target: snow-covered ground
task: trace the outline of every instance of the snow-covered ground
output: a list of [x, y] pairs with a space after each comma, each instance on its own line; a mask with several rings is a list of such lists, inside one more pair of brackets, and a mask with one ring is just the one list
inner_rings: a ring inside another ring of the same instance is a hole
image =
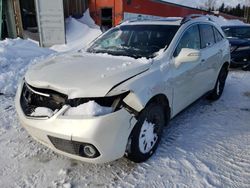
[[170, 127], [165, 129], [164, 135], [161, 143], [156, 153], [151, 159], [144, 163], [138, 164], [133, 163], [124, 158], [111, 163], [100, 165], [89, 164], [73, 160], [54, 153], [49, 149], [34, 141], [20, 125], [16, 115], [13, 101], [13, 97], [4, 96], [0, 96], [0, 179], [0, 187], [104, 187], [214, 187], [232, 187], [247, 188], [250, 184], [250, 89], [250, 72], [232, 71], [229, 76], [224, 93], [221, 99], [215, 103], [211, 103], [204, 99], [198, 101], [171, 121]]
[[[16, 39], [12, 40], [8, 39], [0, 42], [0, 165], [0, 187], [95, 187], [213, 187], [249, 187], [250, 183], [250, 86], [250, 72], [232, 71], [229, 76], [224, 95], [218, 102], [210, 103], [204, 99], [200, 100], [172, 120], [169, 128], [165, 129], [162, 141], [155, 155], [147, 162], [140, 164], [135, 164], [123, 158], [111, 163], [100, 165], [89, 164], [73, 160], [54, 153], [49, 149], [34, 141], [20, 125], [14, 107], [14, 96], [18, 80], [22, 77], [29, 66], [49, 56], [57, 55], [56, 50], [61, 52], [79, 49], [86, 45], [89, 31], [93, 38], [100, 34], [100, 30], [89, 20], [85, 19], [76, 20], [72, 18], [68, 20], [67, 36], [68, 44], [63, 46], [55, 46], [51, 49], [39, 48], [36, 42], [28, 40]], [[71, 33], [85, 27], [87, 33]]]

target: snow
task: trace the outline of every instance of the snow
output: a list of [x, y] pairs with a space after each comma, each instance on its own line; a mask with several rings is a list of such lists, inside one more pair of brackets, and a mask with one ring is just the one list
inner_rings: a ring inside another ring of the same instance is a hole
[[86, 25], [91, 28], [98, 29], [100, 30], [100, 27], [99, 26], [95, 24], [94, 20], [91, 18], [89, 11], [89, 10], [88, 8], [80, 19], [78, 19], [78, 21], [84, 24], [85, 25]]
[[55, 52], [52, 50], [44, 48], [40, 48], [35, 41], [27, 40], [23, 40], [19, 38], [15, 39], [7, 39], [0, 42], [0, 93], [11, 94], [9, 95], [14, 95], [17, 87], [17, 83], [23, 76], [27, 70], [30, 65], [39, 61], [44, 58], [54, 54]]
[[229, 20], [224, 18], [225, 17], [219, 16], [207, 15], [209, 18], [215, 22], [220, 26], [225, 26], [240, 25], [245, 25], [245, 23], [243, 21], [234, 19]]
[[93, 40], [97, 37], [102, 34], [101, 30], [100, 30], [99, 26], [95, 25], [94, 21], [93, 20], [90, 16], [89, 14], [89, 10], [88, 10], [84, 13], [83, 17], [78, 20], [76, 19], [71, 17], [67, 18], [66, 23], [66, 45], [55, 45], [50, 48], [52, 49], [59, 52], [74, 51], [84, 48], [86, 46]]
[[65, 186], [78, 187], [191, 187], [249, 187], [250, 181], [250, 118], [249, 114], [250, 110], [250, 72], [236, 71], [231, 71], [228, 78], [223, 96], [218, 102], [211, 103], [205, 99], [201, 99], [185, 110], [171, 121], [169, 127], [165, 128], [161, 142], [157, 151], [148, 161], [140, 164], [133, 163], [124, 158], [118, 160], [107, 164], [97, 165], [76, 161], [53, 152], [48, 148], [33, 140], [21, 126], [16, 114], [14, 106], [13, 97], [5, 96], [0, 96], [0, 150], [2, 154], [0, 157], [0, 187], [61, 187]]
[[89, 102], [82, 104], [76, 107], [72, 107], [67, 110], [64, 115], [67, 116], [91, 116], [91, 117], [95, 116], [99, 116], [108, 114], [112, 112], [114, 110], [110, 107], [103, 107], [98, 104], [94, 101], [89, 101]]
[[[85, 47], [88, 43], [101, 34], [101, 30], [98, 26], [94, 25], [94, 22], [89, 15], [89, 11], [84, 13], [84, 17], [79, 20], [73, 18], [69, 18], [66, 22], [66, 38], [68, 42], [66, 45], [56, 45], [50, 48], [40, 48], [38, 42], [31, 40], [24, 40], [19, 38], [15, 39], [6, 39], [0, 42], [0, 93], [3, 93], [7, 95], [15, 95], [17, 84], [21, 78], [22, 78], [29, 67], [39, 62], [48, 57], [52, 57], [60, 53], [63, 53], [67, 51], [72, 51], [81, 49]], [[91, 25], [85, 25], [89, 23]]]
[[51, 109], [44, 107], [38, 107], [36, 108], [35, 108], [34, 112], [31, 113], [31, 116], [36, 117], [42, 117], [44, 116], [51, 117], [55, 114], [54, 113]]

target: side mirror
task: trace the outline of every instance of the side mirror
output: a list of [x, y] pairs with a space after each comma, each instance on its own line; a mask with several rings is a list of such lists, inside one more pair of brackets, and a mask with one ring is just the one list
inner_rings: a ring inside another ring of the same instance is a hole
[[199, 50], [187, 48], [183, 48], [180, 52], [178, 56], [175, 59], [175, 63], [176, 67], [179, 67], [181, 64], [186, 63], [194, 63], [200, 60], [201, 55]]

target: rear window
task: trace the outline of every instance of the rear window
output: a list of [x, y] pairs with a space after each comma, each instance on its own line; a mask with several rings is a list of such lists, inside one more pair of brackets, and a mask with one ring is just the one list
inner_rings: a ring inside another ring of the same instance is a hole
[[215, 43], [214, 33], [213, 31], [213, 27], [211, 25], [203, 24], [201, 25], [200, 26], [201, 42], [201, 48], [205, 48], [211, 46]]

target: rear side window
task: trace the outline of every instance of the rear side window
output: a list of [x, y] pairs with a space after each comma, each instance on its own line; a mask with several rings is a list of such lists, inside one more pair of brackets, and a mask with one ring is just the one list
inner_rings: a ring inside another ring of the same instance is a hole
[[224, 37], [222, 35], [215, 27], [213, 27], [214, 31], [214, 34], [216, 42], [221, 42], [219, 41], [223, 40]]
[[201, 45], [199, 30], [198, 25], [197, 25], [190, 27], [184, 34], [181, 39], [174, 53], [174, 57], [177, 57], [182, 49], [184, 48], [197, 49], [199, 50], [201, 48], [200, 43]]
[[201, 25], [200, 25], [201, 41], [201, 48], [205, 48], [213, 45], [215, 42], [214, 34], [213, 29], [211, 25], [203, 24]]

